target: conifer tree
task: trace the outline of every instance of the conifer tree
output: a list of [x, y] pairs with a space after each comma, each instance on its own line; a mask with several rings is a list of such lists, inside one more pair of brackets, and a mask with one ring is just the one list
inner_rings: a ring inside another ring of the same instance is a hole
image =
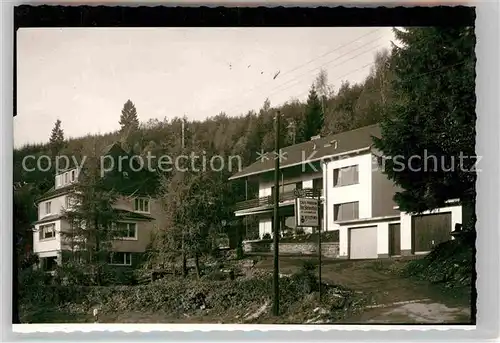
[[116, 192], [106, 184], [106, 178], [100, 176], [100, 159], [94, 155], [86, 158], [84, 167], [78, 175], [78, 180], [69, 196], [69, 207], [63, 211], [70, 225], [70, 229], [62, 233], [66, 243], [71, 252], [70, 258], [88, 268], [96, 284], [101, 285], [103, 269], [108, 262], [108, 257], [113, 240], [117, 233], [114, 224], [119, 218], [118, 212], [112, 207], [117, 198]]
[[[473, 28], [412, 28], [401, 30], [395, 30], [396, 38], [403, 43], [401, 47], [394, 46], [392, 63], [394, 72], [393, 91], [396, 95], [388, 109], [388, 116], [382, 123], [382, 139], [375, 139], [375, 146], [387, 156], [402, 156], [399, 165], [392, 159], [385, 160], [385, 173], [403, 190], [395, 195], [395, 200], [402, 210], [416, 213], [445, 206], [448, 199], [460, 199], [463, 206], [463, 225], [473, 230], [475, 222], [475, 188], [476, 174], [474, 169], [475, 157], [475, 123], [476, 119], [475, 106], [475, 37]], [[467, 157], [461, 160], [460, 155]]]
[[122, 109], [119, 123], [121, 127], [121, 133], [129, 134], [135, 131], [139, 128], [139, 122], [136, 108], [134, 104], [131, 100], [127, 100]]
[[49, 143], [52, 153], [54, 156], [60, 153], [60, 152], [64, 145], [64, 133], [61, 127], [61, 120], [57, 119], [53, 128], [51, 132], [51, 137], [50, 135]]
[[303, 142], [308, 140], [312, 137], [319, 134], [323, 126], [324, 120], [324, 115], [320, 98], [319, 97], [313, 84], [310, 90], [306, 106], [304, 118], [303, 122], [300, 125], [299, 135], [297, 143]]

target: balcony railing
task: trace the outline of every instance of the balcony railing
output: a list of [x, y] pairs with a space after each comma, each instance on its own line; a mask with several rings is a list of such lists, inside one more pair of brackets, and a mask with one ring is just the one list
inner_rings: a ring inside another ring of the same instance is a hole
[[[271, 196], [267, 196], [248, 200], [236, 203], [235, 208], [236, 211], [252, 209], [253, 208], [272, 206], [274, 203], [274, 195], [269, 195]], [[279, 202], [291, 201], [297, 198], [295, 189], [294, 191], [290, 191], [281, 193], [279, 193]], [[319, 189], [321, 197], [323, 194], [323, 190]]]

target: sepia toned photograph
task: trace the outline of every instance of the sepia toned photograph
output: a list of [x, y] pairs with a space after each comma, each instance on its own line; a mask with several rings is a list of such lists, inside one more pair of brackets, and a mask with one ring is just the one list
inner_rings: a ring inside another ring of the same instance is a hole
[[15, 32], [15, 94], [13, 171], [14, 289], [13, 322], [19, 324], [68, 323], [108, 324], [117, 323], [261, 324], [472, 325], [476, 324], [476, 180], [483, 164], [476, 152], [476, 36], [473, 21], [451, 25], [368, 25], [329, 27], [298, 26], [294, 27], [83, 27], [55, 26], [19, 27]]

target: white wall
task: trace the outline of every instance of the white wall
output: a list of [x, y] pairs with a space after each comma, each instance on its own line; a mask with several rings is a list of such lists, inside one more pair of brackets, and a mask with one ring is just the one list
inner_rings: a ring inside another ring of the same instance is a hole
[[268, 182], [262, 182], [260, 183], [259, 184], [259, 198], [269, 196], [271, 196], [272, 183]]
[[[411, 246], [412, 242], [411, 239], [412, 215], [405, 212], [401, 212], [401, 250], [411, 250]], [[451, 212], [451, 223], [450, 232], [454, 230], [455, 224], [462, 222], [462, 206], [448, 206], [432, 211], [426, 211], [421, 214], [431, 214], [444, 213]]]
[[[326, 226], [324, 229], [328, 231], [339, 230], [339, 252], [340, 256], [347, 256], [348, 252], [348, 232], [346, 227], [342, 227], [334, 223], [334, 204], [359, 201], [359, 218], [370, 218], [372, 209], [372, 191], [371, 187], [372, 175], [372, 155], [369, 153], [362, 155], [354, 156], [332, 161], [326, 161], [323, 170], [323, 185], [325, 198], [324, 205], [324, 212]], [[359, 184], [339, 187], [333, 187], [334, 173], [334, 169], [345, 167], [357, 165], [359, 174], [358, 178]]]
[[[33, 233], [33, 250], [35, 253], [46, 252], [57, 251], [61, 250], [61, 233], [60, 235], [61, 227], [61, 220], [56, 220], [58, 221], [49, 222], [41, 224], [35, 224], [35, 230]], [[39, 241], [39, 232], [40, 226], [47, 225], [50, 224], [55, 224], [55, 237], [53, 238], [43, 240]], [[53, 256], [52, 254], [48, 256]]]
[[[60, 214], [65, 206], [66, 196], [67, 195], [64, 195], [44, 201], [38, 204], [38, 218], [39, 220], [48, 215], [53, 215]], [[46, 212], [45, 214], [45, 205], [47, 202], [51, 202], [51, 213], [47, 214]]]
[[396, 224], [401, 222], [398, 220], [393, 221], [379, 222], [377, 225], [377, 252], [379, 255], [382, 254], [388, 255], [389, 253], [389, 225], [392, 224]]
[[[72, 183], [77, 181], [79, 176], [80, 170], [79, 168], [75, 168], [62, 173], [55, 176], [55, 189], [61, 188], [67, 186]], [[71, 180], [71, 174], [74, 169], [75, 173], [75, 177], [74, 180]], [[67, 175], [67, 178], [68, 182], [66, 182], [66, 178], [65, 175]]]
[[267, 219], [261, 219], [259, 222], [259, 237], [261, 238], [263, 237], [265, 233], [269, 233], [271, 236], [272, 238], [272, 220], [270, 217], [269, 219], [265, 218]]
[[357, 228], [371, 226], [377, 226], [377, 241], [372, 243], [377, 245], [377, 254], [389, 254], [389, 224], [399, 223], [399, 220], [390, 219], [386, 221], [361, 223], [349, 225], [340, 226], [339, 239], [339, 256], [347, 258], [348, 256], [348, 249], [349, 245], [348, 234], [349, 229], [353, 228]]

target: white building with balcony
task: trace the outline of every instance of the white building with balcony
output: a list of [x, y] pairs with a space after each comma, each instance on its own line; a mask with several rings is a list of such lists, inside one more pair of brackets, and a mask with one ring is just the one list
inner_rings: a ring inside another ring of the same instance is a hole
[[[279, 204], [280, 232], [294, 231], [301, 234], [295, 223], [295, 188], [312, 188], [321, 191], [321, 231], [338, 231], [339, 241], [339, 258], [366, 259], [403, 255], [426, 253], [439, 243], [450, 239], [450, 234], [455, 224], [461, 222], [461, 207], [452, 204], [448, 207], [430, 213], [414, 216], [399, 211], [393, 200], [397, 187], [382, 172], [379, 162], [379, 153], [372, 147], [372, 136], [380, 136], [379, 125], [373, 125], [326, 137], [313, 137], [310, 141], [283, 148], [281, 153], [284, 157], [280, 164], [280, 200]], [[231, 177], [230, 180], [244, 178], [248, 181], [259, 182], [259, 197], [236, 204], [235, 216], [257, 216], [259, 223], [259, 235], [262, 239], [266, 234], [273, 235], [273, 225], [274, 153], [269, 153], [268, 158], [254, 163]], [[304, 232], [313, 232], [315, 228], [304, 228]]]

